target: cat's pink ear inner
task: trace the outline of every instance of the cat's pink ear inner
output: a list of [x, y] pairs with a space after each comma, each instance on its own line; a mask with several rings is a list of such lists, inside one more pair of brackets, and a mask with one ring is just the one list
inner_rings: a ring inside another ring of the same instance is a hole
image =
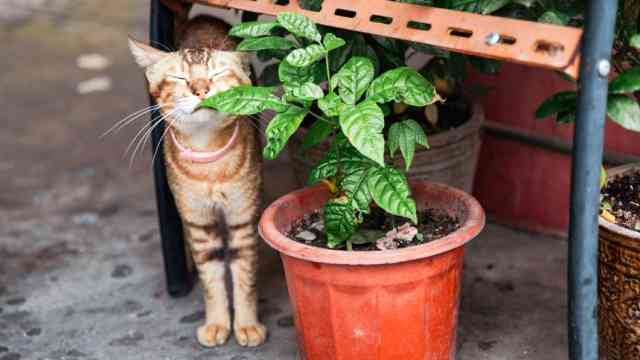
[[150, 46], [134, 39], [132, 37], [128, 37], [128, 42], [130, 50], [136, 62], [139, 66], [144, 68], [154, 64], [161, 60], [163, 58], [168, 55], [168, 53]]

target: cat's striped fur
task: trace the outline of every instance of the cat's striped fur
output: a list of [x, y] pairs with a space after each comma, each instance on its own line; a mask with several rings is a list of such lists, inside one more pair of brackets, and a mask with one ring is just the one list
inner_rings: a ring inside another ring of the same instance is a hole
[[230, 334], [231, 324], [225, 282], [225, 257], [228, 258], [233, 286], [234, 312], [233, 331], [239, 345], [254, 346], [261, 344], [266, 339], [266, 329], [257, 319], [256, 275], [257, 259], [257, 221], [260, 204], [262, 176], [258, 134], [249, 119], [222, 114], [210, 109], [196, 109], [199, 102], [204, 98], [237, 85], [250, 83], [248, 64], [244, 54], [233, 52], [236, 43], [227, 36], [228, 25], [212, 17], [199, 16], [186, 23], [179, 51], [169, 53], [160, 51], [131, 39], [130, 47], [138, 64], [145, 68], [150, 93], [160, 107], [167, 126], [171, 127], [179, 143], [197, 151], [214, 151], [226, 145], [235, 129], [235, 123], [239, 122], [239, 139], [227, 154], [217, 161], [208, 163], [197, 163], [181, 158], [179, 150], [171, 137], [165, 137], [164, 152], [169, 184], [175, 199], [184, 227], [184, 234], [205, 293], [206, 321], [197, 331], [198, 341], [207, 347], [224, 344]]

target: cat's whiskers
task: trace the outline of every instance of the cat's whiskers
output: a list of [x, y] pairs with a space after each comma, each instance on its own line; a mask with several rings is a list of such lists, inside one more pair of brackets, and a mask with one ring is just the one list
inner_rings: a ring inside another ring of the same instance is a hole
[[166, 116], [170, 115], [171, 112], [168, 112], [155, 117], [148, 123], [142, 126], [134, 136], [130, 143], [128, 145], [125, 151], [123, 156], [126, 157], [133, 149], [132, 158], [130, 162], [130, 167], [134, 156], [141, 144], [146, 141], [147, 136], [152, 132], [154, 128], [161, 124], [163, 120]]
[[135, 156], [142, 147], [142, 145], [146, 143], [148, 138], [149, 140], [154, 129], [162, 123], [166, 119], [175, 113], [178, 110], [174, 109], [162, 115], [151, 127], [147, 129], [139, 139], [134, 149], [130, 160], [129, 167], [131, 168], [135, 160]]
[[114, 133], [114, 134], [118, 132], [126, 126], [132, 123], [144, 115], [166, 106], [167, 105], [150, 105], [134, 112], [134, 113], [130, 114], [124, 118], [120, 120], [110, 128], [99, 137], [102, 138], [109, 134]]
[[164, 131], [157, 144], [152, 156], [151, 165], [153, 166], [154, 163], [159, 149], [165, 138], [168, 132], [174, 124], [176, 121], [180, 121], [175, 118], [171, 119], [169, 119], [169, 124], [166, 126]]
[[127, 147], [125, 151], [125, 156], [132, 148], [132, 147], [140, 135], [144, 134], [152, 128], [158, 125], [162, 120], [166, 116], [172, 112], [170, 111], [167, 113], [160, 113], [156, 116], [151, 119], [150, 122], [142, 126], [134, 136], [132, 140]]

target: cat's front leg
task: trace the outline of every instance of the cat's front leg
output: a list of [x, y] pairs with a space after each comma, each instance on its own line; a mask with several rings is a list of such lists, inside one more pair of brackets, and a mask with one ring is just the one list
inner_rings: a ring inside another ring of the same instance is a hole
[[257, 300], [256, 277], [258, 262], [257, 246], [258, 242], [257, 225], [254, 216], [250, 216], [248, 220], [230, 223], [228, 227], [230, 235], [229, 249], [230, 267], [232, 275], [234, 306], [234, 334], [239, 345], [246, 346], [256, 346], [261, 344], [265, 341], [267, 334], [266, 327], [258, 321], [257, 310]]
[[230, 332], [230, 316], [225, 281], [225, 246], [224, 242], [226, 231], [222, 222], [218, 220], [205, 224], [184, 223], [188, 241], [203, 289], [206, 315], [205, 324], [198, 328], [197, 337], [200, 344], [204, 346], [211, 347], [224, 344], [228, 339]]

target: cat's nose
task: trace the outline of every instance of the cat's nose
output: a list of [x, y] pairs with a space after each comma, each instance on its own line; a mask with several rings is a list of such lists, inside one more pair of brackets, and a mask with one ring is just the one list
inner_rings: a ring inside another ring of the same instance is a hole
[[201, 99], [204, 99], [208, 91], [209, 87], [209, 82], [205, 80], [199, 79], [190, 83], [190, 87], [193, 94]]

